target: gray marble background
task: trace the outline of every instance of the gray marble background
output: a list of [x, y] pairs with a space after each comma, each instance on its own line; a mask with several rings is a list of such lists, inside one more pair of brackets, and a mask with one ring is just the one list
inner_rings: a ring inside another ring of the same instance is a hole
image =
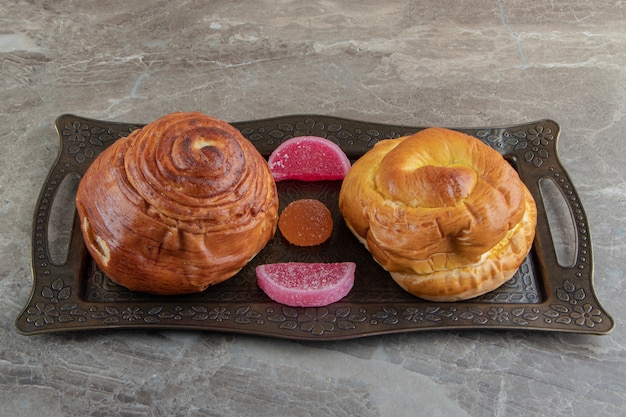
[[[0, 416], [415, 416], [614, 416], [626, 414], [626, 332], [623, 319], [626, 185], [625, 179], [626, 81], [626, 4], [622, 1], [427, 0], [423, 1], [197, 1], [38, 0], [0, 2], [0, 219]], [[475, 331], [448, 331], [393, 335], [330, 343], [302, 343], [231, 334], [174, 331], [100, 332], [26, 337], [15, 332], [14, 321], [30, 292], [30, 240], [35, 199], [59, 148], [53, 119], [66, 112], [100, 119], [146, 123], [175, 110], [196, 110], [231, 121], [304, 113], [326, 114], [384, 123], [460, 127], [509, 125], [550, 117], [562, 126], [559, 154], [574, 183], [589, 216], [595, 256], [595, 284], [600, 301], [616, 320], [616, 328], [608, 337], [550, 333]]]

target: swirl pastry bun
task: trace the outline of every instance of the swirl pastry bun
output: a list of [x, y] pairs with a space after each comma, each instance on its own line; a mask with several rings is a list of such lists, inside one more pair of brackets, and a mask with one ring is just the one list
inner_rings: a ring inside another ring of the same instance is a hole
[[440, 128], [429, 128], [410, 136], [381, 141], [354, 163], [343, 182], [339, 198], [339, 206], [348, 227], [401, 287], [413, 295], [432, 301], [457, 301], [476, 297], [497, 288], [513, 276], [530, 250], [534, 238], [537, 214], [534, 199], [515, 171], [499, 153], [477, 139], [456, 131]]
[[117, 141], [96, 158], [79, 183], [76, 201], [82, 231], [87, 248], [97, 264], [113, 281], [132, 290], [164, 295], [200, 292], [233, 276], [255, 256], [275, 234], [278, 216], [278, 202], [276, 186], [266, 161], [248, 140], [234, 127], [222, 121], [196, 113], [171, 113]]

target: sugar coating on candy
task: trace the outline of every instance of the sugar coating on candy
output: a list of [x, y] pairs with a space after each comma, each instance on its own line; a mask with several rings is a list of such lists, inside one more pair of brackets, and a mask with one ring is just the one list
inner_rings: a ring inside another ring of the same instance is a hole
[[279, 303], [295, 307], [321, 307], [340, 300], [347, 295], [354, 285], [354, 276], [356, 268], [356, 264], [352, 262], [326, 263], [314, 263], [288, 262], [261, 265], [256, 268], [257, 282], [260, 288], [273, 300]]
[[271, 172], [276, 182], [287, 179], [307, 181], [334, 180], [342, 180], [351, 166], [348, 157], [338, 145], [327, 139], [314, 136], [301, 136], [289, 139], [278, 146], [271, 154], [268, 161]]
[[332, 233], [333, 223], [331, 214], [327, 207], [320, 201], [313, 199], [300, 199], [292, 202], [281, 212], [279, 219], [278, 226], [281, 233], [291, 244], [298, 246], [313, 246], [321, 244], [329, 238]]

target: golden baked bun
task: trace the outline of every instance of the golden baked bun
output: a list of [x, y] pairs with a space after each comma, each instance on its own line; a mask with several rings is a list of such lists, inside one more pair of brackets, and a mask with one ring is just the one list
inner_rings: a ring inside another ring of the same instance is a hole
[[354, 163], [343, 182], [339, 198], [339, 207], [348, 227], [403, 289], [421, 298], [433, 301], [454, 301], [472, 298], [495, 289], [508, 280], [516, 272], [531, 248], [535, 233], [536, 211], [534, 199], [515, 171], [499, 153], [477, 139], [456, 131], [440, 128], [429, 128], [410, 136], [381, 141]]
[[80, 181], [76, 201], [85, 243], [94, 260], [112, 280], [131, 290], [160, 294], [181, 294], [198, 292], [233, 276], [255, 256], [275, 234], [278, 216], [278, 201], [276, 187], [266, 161], [248, 140], [234, 127], [222, 121], [196, 113], [174, 113], [165, 116], [117, 141], [96, 158]]

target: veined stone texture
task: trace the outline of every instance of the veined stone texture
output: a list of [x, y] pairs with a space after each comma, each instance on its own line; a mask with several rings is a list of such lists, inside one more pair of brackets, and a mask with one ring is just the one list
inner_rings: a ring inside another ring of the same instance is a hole
[[[626, 414], [626, 333], [624, 329], [626, 174], [624, 159], [626, 152], [626, 3], [619, 1], [424, 0], [358, 1], [199, 1], [38, 0], [1, 2], [0, 13], [0, 234], [0, 416], [522, 416], [614, 416]], [[437, 331], [396, 334], [333, 342], [298, 342], [235, 334], [189, 331], [99, 331], [31, 336], [18, 335], [13, 322], [31, 292], [31, 239], [36, 200], [59, 148], [53, 120], [60, 114], [69, 113], [103, 120], [146, 123], [172, 111], [199, 111], [231, 122], [295, 114], [323, 114], [381, 123], [446, 127], [503, 126], [551, 118], [560, 124], [559, 156], [585, 206], [594, 253], [594, 285], [599, 299], [616, 320], [615, 330], [607, 336], [515, 331]]]

